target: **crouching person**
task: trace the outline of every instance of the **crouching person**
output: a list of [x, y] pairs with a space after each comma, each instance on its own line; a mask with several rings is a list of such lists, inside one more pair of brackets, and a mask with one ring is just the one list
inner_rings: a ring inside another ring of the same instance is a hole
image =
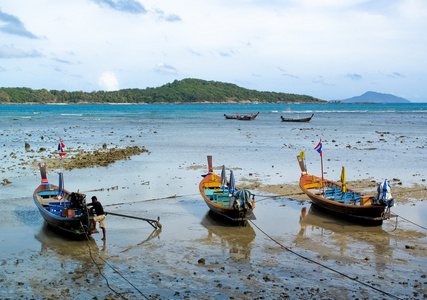
[[105, 213], [102, 204], [98, 201], [96, 196], [92, 196], [91, 201], [92, 199], [92, 203], [89, 203], [88, 206], [92, 206], [91, 211], [92, 209], [92, 215], [95, 210], [95, 215], [92, 219], [93, 225], [93, 229], [90, 233], [98, 233], [98, 231], [96, 228], [96, 222], [99, 222], [99, 226], [102, 230], [103, 232], [103, 236], [102, 240], [106, 241], [106, 232], [104, 220], [105, 220]]

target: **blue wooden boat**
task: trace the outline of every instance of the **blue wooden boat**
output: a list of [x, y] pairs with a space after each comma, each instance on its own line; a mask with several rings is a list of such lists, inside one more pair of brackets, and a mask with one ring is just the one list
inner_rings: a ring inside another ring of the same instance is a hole
[[91, 234], [91, 223], [88, 210], [86, 206], [86, 195], [79, 193], [71, 193], [63, 188], [63, 178], [62, 173], [59, 173], [59, 186], [49, 183], [46, 174], [46, 167], [44, 163], [40, 163], [41, 183], [35, 190], [33, 194], [33, 198], [34, 202], [42, 216], [50, 226], [63, 232], [63, 233], [84, 237]]

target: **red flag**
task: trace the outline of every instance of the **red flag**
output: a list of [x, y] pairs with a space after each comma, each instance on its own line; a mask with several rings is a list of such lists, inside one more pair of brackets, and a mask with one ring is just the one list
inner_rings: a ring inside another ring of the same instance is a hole
[[65, 146], [62, 141], [60, 137], [58, 148], [58, 153], [60, 157], [61, 155], [61, 157], [66, 155], [66, 153], [64, 151]]
[[318, 145], [314, 148], [320, 155], [321, 157], [322, 155], [322, 142], [320, 138], [320, 141]]

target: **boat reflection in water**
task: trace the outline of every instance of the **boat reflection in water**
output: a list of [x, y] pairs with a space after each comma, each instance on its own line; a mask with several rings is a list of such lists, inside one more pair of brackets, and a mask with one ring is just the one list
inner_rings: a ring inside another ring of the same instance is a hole
[[216, 246], [219, 242], [223, 251], [228, 252], [231, 258], [237, 260], [249, 260], [251, 252], [252, 246], [251, 244], [255, 238], [256, 235], [254, 230], [247, 221], [244, 226], [238, 226], [215, 214], [211, 211], [208, 211], [200, 224], [208, 230], [208, 235], [206, 239], [206, 243]]
[[127, 247], [126, 249], [121, 251], [120, 253], [123, 253], [128, 252], [128, 251], [142, 248], [143, 245], [151, 240], [156, 238], [159, 239], [160, 239], [160, 233], [162, 232], [161, 228], [155, 228], [146, 239], [142, 241], [135, 245]]
[[41, 227], [39, 232], [34, 236], [41, 244], [41, 253], [45, 253], [53, 250], [54, 253], [59, 256], [69, 257], [88, 256], [88, 246], [90, 246], [91, 250], [96, 253], [100, 251], [100, 250], [96, 242], [91, 235], [86, 237], [88, 238], [86, 241], [82, 240], [78, 240], [70, 238], [64, 237], [62, 233], [52, 229], [45, 221], [42, 227]]
[[[63, 272], [74, 274], [67, 279], [73, 282], [80, 280], [85, 280], [99, 270], [103, 270], [105, 264], [98, 260], [97, 266], [94, 265], [92, 257], [102, 256], [106, 250], [105, 242], [103, 247], [99, 247], [94, 239], [90, 236], [85, 240], [76, 240], [63, 237], [63, 233], [59, 233], [54, 230], [45, 222], [40, 231], [35, 234], [35, 238], [41, 243], [41, 247], [38, 259], [38, 263], [43, 265], [44, 274], [49, 277], [62, 276]], [[101, 284], [101, 278], [98, 278], [96, 284]], [[44, 276], [36, 272], [34, 276]], [[57, 286], [52, 286], [53, 291], [57, 289]]]
[[322, 256], [326, 253], [329, 258], [339, 260], [363, 260], [375, 263], [378, 270], [382, 270], [388, 265], [393, 253], [393, 248], [390, 244], [392, 238], [391, 234], [383, 230], [381, 226], [374, 227], [357, 225], [335, 217], [311, 205], [311, 207], [302, 207], [299, 221], [301, 228], [294, 241], [296, 246], [316, 252]]

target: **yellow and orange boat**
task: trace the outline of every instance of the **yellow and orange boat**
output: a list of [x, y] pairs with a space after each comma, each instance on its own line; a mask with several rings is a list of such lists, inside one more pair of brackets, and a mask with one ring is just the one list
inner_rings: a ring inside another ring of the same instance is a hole
[[379, 185], [377, 196], [368, 196], [353, 189], [347, 188], [345, 181], [345, 168], [343, 167], [341, 178], [341, 184], [336, 182], [312, 175], [307, 174], [304, 154], [297, 157], [302, 172], [299, 184], [302, 190], [311, 200], [313, 204], [318, 208], [328, 211], [328, 212], [365, 225], [381, 225], [383, 221], [390, 218], [390, 208], [394, 203], [391, 193], [391, 188], [387, 181]]
[[213, 172], [212, 161], [212, 156], [208, 156], [208, 167], [209, 171], [206, 175], [202, 175], [203, 177], [199, 185], [199, 190], [201, 195], [211, 211], [217, 214], [237, 222], [255, 218], [253, 214], [253, 210], [255, 207], [254, 195], [250, 191], [241, 189], [235, 186], [234, 181], [234, 176], [232, 171], [230, 171], [230, 180], [226, 180], [225, 167], [224, 165], [220, 177]]

